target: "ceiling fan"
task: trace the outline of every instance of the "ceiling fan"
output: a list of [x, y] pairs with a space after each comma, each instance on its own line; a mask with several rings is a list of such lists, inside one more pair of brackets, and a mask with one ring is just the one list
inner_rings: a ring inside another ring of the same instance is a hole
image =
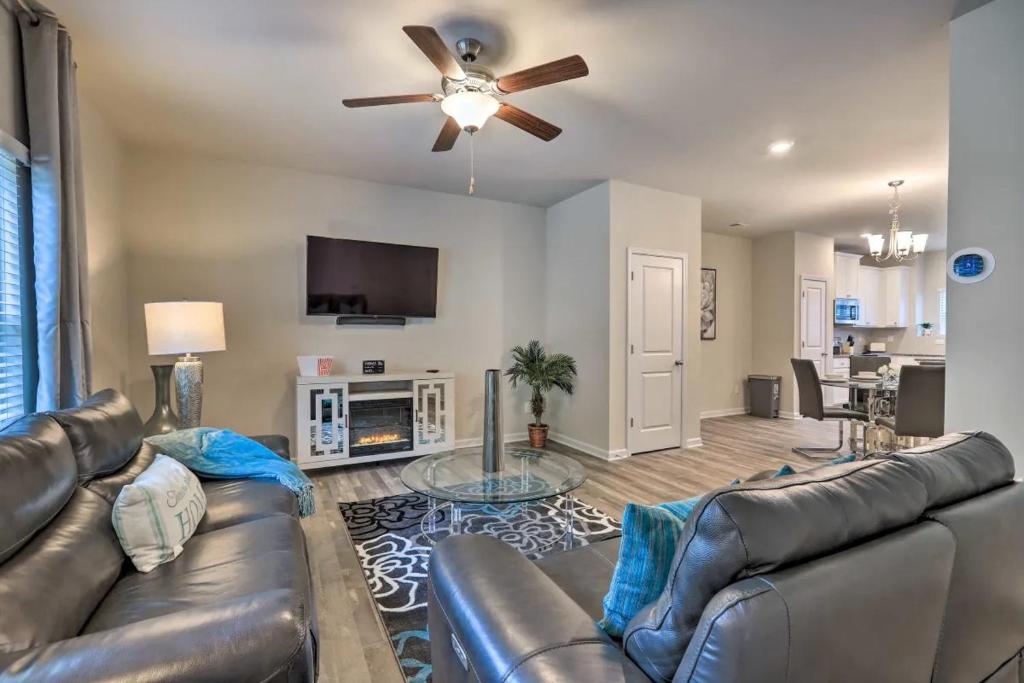
[[550, 141], [563, 132], [560, 128], [500, 99], [508, 94], [586, 76], [590, 72], [584, 60], [576, 55], [496, 78], [489, 69], [475, 64], [482, 47], [480, 41], [470, 38], [460, 39], [456, 45], [462, 64], [453, 56], [436, 30], [429, 26], [406, 26], [402, 29], [442, 74], [441, 85], [442, 93], [344, 99], [343, 104], [350, 108], [421, 102], [438, 102], [447, 117], [431, 151], [438, 152], [452, 149], [461, 130], [474, 135], [492, 115], [545, 141]]

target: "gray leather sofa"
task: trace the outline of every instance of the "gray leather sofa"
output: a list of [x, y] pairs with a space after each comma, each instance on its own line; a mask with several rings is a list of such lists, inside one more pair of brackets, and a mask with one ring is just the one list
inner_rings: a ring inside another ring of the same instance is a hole
[[463, 536], [446, 539], [433, 550], [429, 574], [429, 619], [435, 680], [444, 683], [469, 681], [706, 682], [731, 683], [789, 681], [943, 683], [1024, 681], [1021, 659], [1024, 630], [1024, 486], [1014, 480], [1013, 459], [1000, 442], [986, 433], [948, 435], [924, 447], [786, 477], [720, 489], [706, 495], [688, 522], [664, 592], [631, 621], [621, 642], [608, 638], [595, 626], [618, 553], [618, 541], [607, 541], [532, 562], [493, 537]]
[[75, 410], [26, 416], [0, 433], [0, 681], [255, 681], [294, 682], [315, 680], [317, 660], [315, 614], [305, 541], [292, 492], [272, 482], [252, 480], [205, 481], [208, 512], [178, 558], [146, 574], [136, 572], [120, 547], [111, 524], [112, 504], [121, 489], [148, 466], [156, 453], [142, 440], [143, 424], [132, 405], [119, 393], [106, 389]]

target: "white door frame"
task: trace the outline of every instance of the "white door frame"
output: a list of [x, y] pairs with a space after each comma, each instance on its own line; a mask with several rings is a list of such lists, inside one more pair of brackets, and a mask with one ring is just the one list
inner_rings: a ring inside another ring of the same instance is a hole
[[629, 321], [631, 320], [632, 306], [630, 291], [630, 278], [633, 271], [634, 255], [646, 255], [681, 259], [682, 265], [682, 313], [681, 318], [683, 325], [681, 333], [681, 344], [683, 364], [681, 368], [681, 416], [680, 448], [685, 450], [687, 441], [686, 426], [686, 416], [689, 409], [686, 400], [686, 383], [689, 364], [688, 348], [686, 328], [688, 305], [688, 255], [682, 252], [638, 247], [629, 247], [627, 251], [627, 264], [625, 284], [626, 292], [626, 316], [625, 320], [626, 338], [624, 351], [626, 355], [626, 409], [624, 419], [626, 434], [626, 450], [628, 455], [633, 455], [633, 435], [629, 423], [630, 417], [633, 413], [632, 407], [637, 398], [631, 395], [629, 379], [634, 369], [634, 354], [630, 354], [631, 332]]
[[[795, 357], [803, 359], [803, 349], [802, 345], [804, 329], [803, 313], [804, 309], [802, 297], [806, 281], [823, 281], [825, 285], [825, 334], [823, 340], [824, 355], [821, 360], [822, 364], [822, 377], [831, 370], [829, 361], [831, 356], [827, 351], [830, 347], [834, 332], [833, 322], [834, 316], [834, 290], [832, 278], [823, 276], [802, 274], [799, 278], [799, 296], [797, 304], [798, 327], [799, 333], [796, 340]], [[794, 391], [794, 414], [799, 415], [798, 408], [799, 404], [796, 391]]]

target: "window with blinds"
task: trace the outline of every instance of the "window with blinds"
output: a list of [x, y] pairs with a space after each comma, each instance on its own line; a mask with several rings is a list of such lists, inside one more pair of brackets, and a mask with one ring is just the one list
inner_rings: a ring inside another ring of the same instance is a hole
[[945, 288], [941, 288], [938, 293], [939, 297], [938, 306], [939, 327], [938, 334], [941, 336], [946, 336], [947, 324], [947, 297]]
[[26, 221], [28, 202], [28, 169], [19, 163], [12, 154], [0, 146], [0, 430], [25, 413], [24, 330], [22, 317], [23, 291], [22, 233]]

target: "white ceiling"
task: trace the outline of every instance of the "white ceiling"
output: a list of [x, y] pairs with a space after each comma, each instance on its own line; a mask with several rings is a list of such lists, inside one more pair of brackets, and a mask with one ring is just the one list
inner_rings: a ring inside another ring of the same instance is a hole
[[[440, 76], [400, 29], [405, 24], [435, 25], [449, 44], [466, 35], [486, 42], [481, 62], [501, 74], [577, 53], [591, 66], [587, 78], [511, 95], [507, 100], [565, 129], [556, 141], [545, 143], [494, 119], [476, 136], [477, 196], [547, 206], [608, 177], [703, 197], [705, 229], [751, 235], [788, 228], [836, 236], [841, 243], [859, 245], [858, 234], [887, 227], [888, 179], [905, 178], [904, 224], [933, 234], [932, 246], [941, 246], [945, 234], [948, 102], [948, 25], [956, 0], [580, 0], [452, 1], [225, 0], [47, 0], [73, 34], [81, 89], [130, 143], [336, 174], [453, 193], [465, 192], [469, 142], [464, 134], [451, 153], [429, 151], [444, 119], [436, 103], [349, 110], [339, 104], [343, 97], [438, 92]], [[765, 147], [776, 138], [795, 138], [797, 145], [787, 158], [769, 158]]]

